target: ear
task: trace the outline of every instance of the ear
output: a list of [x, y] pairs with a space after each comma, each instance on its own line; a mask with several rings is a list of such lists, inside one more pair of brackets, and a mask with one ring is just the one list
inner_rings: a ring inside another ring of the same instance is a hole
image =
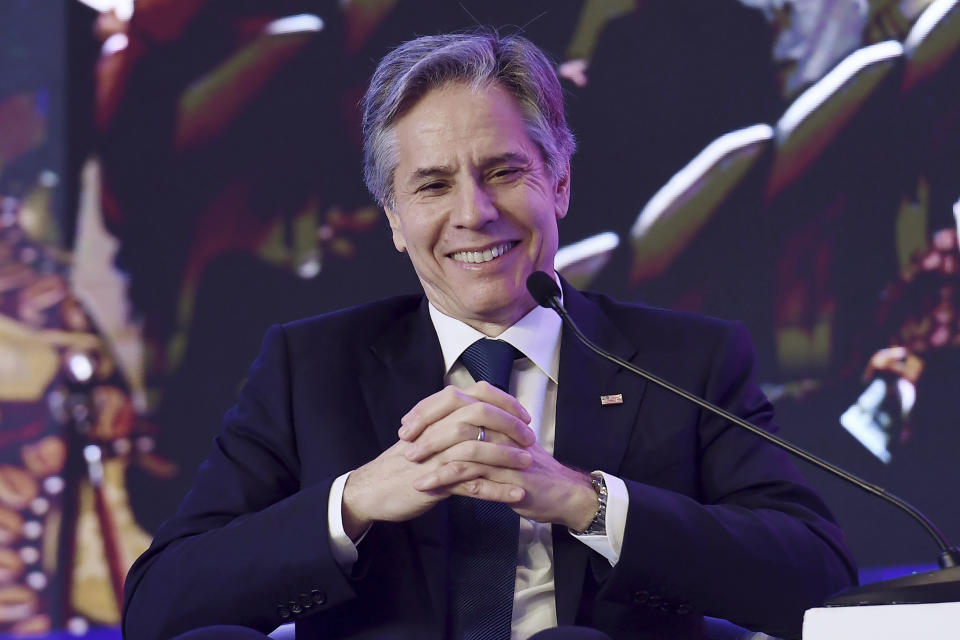
[[570, 201], [570, 181], [571, 173], [569, 161], [568, 161], [563, 172], [557, 182], [555, 189], [556, 217], [559, 220], [565, 217], [567, 213]]
[[393, 242], [397, 251], [402, 253], [406, 252], [406, 245], [401, 226], [399, 215], [391, 208], [384, 205], [384, 211], [387, 217], [392, 233]]

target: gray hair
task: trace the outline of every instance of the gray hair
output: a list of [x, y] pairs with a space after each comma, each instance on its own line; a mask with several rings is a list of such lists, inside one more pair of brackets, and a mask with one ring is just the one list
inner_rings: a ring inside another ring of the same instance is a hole
[[555, 180], [562, 176], [575, 148], [575, 140], [565, 120], [562, 89], [552, 64], [543, 52], [529, 40], [517, 35], [501, 37], [495, 31], [485, 30], [480, 32], [447, 34], [420, 37], [400, 45], [385, 56], [377, 66], [363, 100], [364, 176], [367, 188], [381, 206], [394, 207], [393, 175], [398, 163], [394, 125], [416, 102], [430, 91], [450, 83], [465, 83], [476, 89], [496, 83], [514, 96], [522, 111], [529, 137], [540, 149], [547, 170]]

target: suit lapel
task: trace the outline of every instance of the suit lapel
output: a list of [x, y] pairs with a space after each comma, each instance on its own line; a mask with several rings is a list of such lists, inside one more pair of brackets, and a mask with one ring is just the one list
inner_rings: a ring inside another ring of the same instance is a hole
[[[646, 385], [645, 381], [592, 353], [578, 341], [575, 335], [565, 326], [562, 333], [556, 414], [555, 458], [566, 465], [588, 471], [601, 470], [613, 474], [617, 473], [636, 422], [636, 418]], [[558, 624], [573, 624], [577, 612], [590, 550], [574, 538], [562, 527], [554, 526], [554, 570]], [[585, 335], [600, 346], [627, 360], [634, 356], [636, 349], [607, 318], [598, 306], [564, 282], [564, 306]], [[622, 394], [622, 404], [602, 405], [600, 396]]]
[[374, 419], [374, 426], [381, 449], [387, 449], [398, 440], [397, 431], [400, 425], [400, 419], [419, 401], [443, 387], [443, 359], [439, 344], [424, 300], [416, 310], [398, 319], [373, 343], [366, 359], [361, 383], [370, 414]]
[[[424, 300], [416, 312], [403, 316], [375, 341], [365, 359], [361, 381], [364, 397], [382, 451], [397, 443], [400, 420], [417, 402], [443, 388], [443, 356]], [[445, 620], [447, 607], [446, 556], [448, 529], [448, 505], [445, 500], [428, 512], [406, 523], [422, 561], [424, 573], [435, 611]]]

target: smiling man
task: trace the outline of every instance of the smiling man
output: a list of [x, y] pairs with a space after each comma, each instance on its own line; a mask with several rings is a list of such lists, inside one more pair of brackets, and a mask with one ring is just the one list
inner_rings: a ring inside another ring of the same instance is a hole
[[[386, 211], [397, 250], [407, 253], [426, 295], [401, 297], [272, 328], [190, 494], [129, 573], [123, 630], [130, 639], [253, 637], [295, 619], [298, 638], [697, 638], [703, 635], [703, 615], [728, 618], [742, 625], [782, 635], [798, 635], [803, 611], [851, 582], [854, 572], [839, 531], [826, 508], [779, 451], [582, 350], [551, 312], [536, 306], [524, 287], [532, 271], [553, 272], [560, 220], [568, 213], [573, 145], [554, 68], [536, 47], [521, 37], [484, 32], [423, 37], [399, 46], [380, 62], [363, 103], [367, 185]], [[772, 409], [752, 381], [752, 351], [741, 327], [715, 320], [625, 304], [574, 290], [561, 280], [565, 306], [589, 336], [606, 348], [756, 423], [771, 425]]]
[[553, 260], [558, 247], [557, 221], [566, 215], [569, 198], [569, 162], [565, 162], [554, 174], [545, 164], [541, 152], [526, 133], [526, 122], [514, 96], [497, 84], [478, 88], [458, 82], [431, 91], [396, 122], [393, 131], [398, 162], [394, 170], [394, 193], [385, 208], [398, 251], [407, 251], [430, 302], [445, 315], [459, 319], [490, 336], [497, 336], [524, 316], [533, 306], [525, 287], [525, 278], [535, 270], [553, 271]]

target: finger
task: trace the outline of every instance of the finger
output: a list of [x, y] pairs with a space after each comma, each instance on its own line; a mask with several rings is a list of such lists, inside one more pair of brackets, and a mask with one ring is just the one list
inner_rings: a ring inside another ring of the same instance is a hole
[[450, 419], [459, 421], [463, 423], [485, 427], [485, 440], [496, 440], [496, 435], [501, 434], [517, 444], [524, 447], [532, 445], [536, 442], [536, 434], [529, 425], [529, 421], [517, 417], [515, 413], [506, 411], [502, 407], [485, 402], [477, 402], [461, 409], [451, 415]]
[[521, 487], [507, 483], [501, 483], [483, 477], [435, 490], [430, 490], [421, 492], [439, 498], [444, 498], [457, 495], [513, 505], [521, 503], [527, 496], [526, 490]]
[[452, 385], [447, 385], [444, 389], [425, 398], [419, 402], [406, 414], [401, 419], [401, 426], [398, 431], [398, 435], [402, 440], [413, 441], [430, 425], [442, 419], [457, 409], [477, 401], [464, 391]]
[[477, 440], [480, 427], [484, 427], [484, 440], [501, 443], [510, 443], [522, 447], [531, 446], [536, 440], [536, 436], [531, 428], [514, 416], [497, 407], [481, 402], [475, 402], [454, 411], [446, 417], [424, 429], [417, 438], [404, 453], [409, 460], [419, 461], [454, 446], [460, 442]]
[[[404, 450], [404, 454], [407, 459], [414, 462], [421, 462], [460, 443], [473, 441], [492, 442], [496, 440], [501, 443], [510, 442], [505, 436], [498, 436], [496, 431], [468, 421], [459, 420], [455, 418], [448, 418], [435, 423], [424, 430], [421, 435]], [[481, 429], [483, 433], [483, 440], [480, 439]]]
[[449, 494], [475, 498], [507, 504], [515, 504], [523, 501], [526, 495], [525, 489], [514, 485], [500, 483], [484, 478], [480, 478], [455, 485], [449, 488]]
[[448, 460], [415, 480], [413, 485], [415, 489], [422, 491], [434, 490], [482, 477], [499, 481], [505, 479], [504, 472], [527, 469], [533, 460], [529, 452], [513, 447], [483, 443], [463, 443], [450, 451], [449, 455], [460, 454], [461, 458]]
[[530, 415], [515, 397], [485, 381], [480, 381], [464, 390], [470, 396], [480, 401], [497, 407], [514, 416], [526, 424], [530, 423], [532, 419]]
[[415, 490], [423, 492], [436, 492], [460, 483], [481, 478], [488, 467], [479, 463], [464, 461], [453, 461], [425, 474], [414, 480], [412, 485]]
[[493, 479], [483, 474], [490, 474], [493, 468], [474, 463], [450, 463], [456, 467], [454, 477], [461, 477], [465, 479], [446, 484], [437, 484], [433, 475], [425, 476], [414, 482], [413, 486], [417, 491], [436, 497], [448, 497], [452, 495], [458, 495], [494, 501], [509, 503], [516, 503], [522, 501], [526, 496], [526, 490], [522, 487], [509, 481], [504, 471], [500, 470], [500, 479]]
[[457, 444], [439, 455], [437, 459], [441, 464], [439, 468], [455, 462], [478, 463], [490, 467], [523, 470], [529, 467], [533, 460], [533, 455], [529, 450], [512, 445], [475, 441], [465, 441]]
[[464, 390], [459, 389], [451, 385], [421, 401], [409, 412], [401, 418], [401, 427], [398, 433], [402, 439], [411, 441], [417, 438], [427, 426], [441, 419], [457, 409], [479, 401], [498, 407], [525, 423], [529, 423], [532, 418], [515, 397], [485, 382], [479, 382]]
[[473, 441], [459, 443], [430, 460], [429, 469], [413, 484], [416, 489], [434, 489], [485, 475], [489, 477], [503, 470], [523, 470], [529, 468], [533, 461], [533, 454], [529, 451], [515, 446]]

